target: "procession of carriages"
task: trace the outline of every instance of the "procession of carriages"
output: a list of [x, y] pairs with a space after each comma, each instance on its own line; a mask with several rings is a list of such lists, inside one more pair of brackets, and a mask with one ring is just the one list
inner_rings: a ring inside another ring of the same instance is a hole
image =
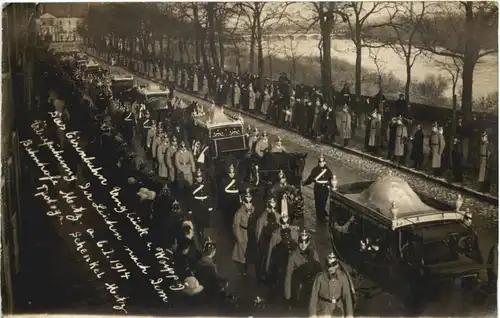
[[[470, 212], [460, 210], [464, 200], [459, 196], [456, 206], [449, 206], [412, 190], [405, 181], [393, 176], [388, 176], [379, 180], [332, 187], [330, 194], [330, 222], [328, 226], [332, 247], [341, 260], [350, 283], [353, 301], [358, 300], [354, 281], [344, 264], [352, 265], [355, 275], [361, 273], [404, 298], [412, 308], [421, 308], [423, 303], [433, 297], [436, 284], [445, 281], [458, 281], [464, 287], [469, 288], [476, 285], [481, 272], [487, 270], [490, 278], [496, 280], [496, 269], [493, 275], [492, 256], [485, 262], [480, 251]], [[252, 196], [256, 210], [263, 211], [268, 198], [277, 194], [272, 190], [284, 176], [292, 190], [280, 193], [275, 199], [280, 213], [296, 214], [297, 219], [303, 218], [304, 211], [294, 212], [296, 208], [290, 198], [304, 201], [300, 186], [307, 153], [266, 153], [261, 157], [255, 155], [249, 148], [249, 131], [240, 116], [216, 107], [174, 101], [173, 92], [167, 88], [138, 86], [132, 76], [111, 76], [110, 86], [111, 96], [121, 102], [119, 107], [106, 107], [117, 112], [125, 112], [127, 103], [141, 105], [157, 123], [162, 122], [166, 130], [175, 131], [180, 128], [180, 135], [189, 148], [202, 147], [204, 160], [197, 160], [197, 170], [202, 171], [206, 183], [211, 186], [215, 204], [223, 213], [232, 208], [231, 218], [241, 204], [241, 198], [247, 195]], [[139, 169], [149, 182], [158, 184], [155, 189], [164, 196], [168, 193], [169, 199], [157, 201], [186, 209], [186, 199], [170, 190], [171, 184], [148, 167], [144, 160], [139, 165]], [[239, 191], [229, 198], [224, 190], [227, 174], [232, 171], [238, 177]], [[134, 156], [130, 154], [131, 145], [119, 134], [115, 138], [122, 149], [122, 159], [132, 161]], [[165, 238], [157, 235], [156, 240], [164, 242]], [[407, 284], [393, 284], [404, 280]], [[405, 204], [395, 204], [402, 199]], [[197, 226], [193, 219], [191, 227]]]

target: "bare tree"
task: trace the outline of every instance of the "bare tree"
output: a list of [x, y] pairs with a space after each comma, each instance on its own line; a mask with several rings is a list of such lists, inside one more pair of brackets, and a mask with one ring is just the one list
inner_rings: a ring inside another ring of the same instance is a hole
[[[457, 94], [458, 82], [461, 77], [462, 72], [463, 68], [463, 61], [457, 58], [445, 59], [441, 56], [432, 55], [431, 58], [436, 66], [448, 73], [451, 79], [452, 83], [452, 124], [451, 131], [454, 132], [456, 131], [457, 121]], [[446, 141], [449, 145], [453, 145], [452, 140], [454, 133], [450, 134], [450, 139]], [[449, 155], [450, 161], [452, 157], [452, 151], [453, 147], [448, 147]]]
[[435, 13], [426, 17], [420, 27], [421, 48], [429, 52], [442, 56], [461, 60], [463, 64], [462, 75], [462, 95], [461, 99], [462, 109], [466, 118], [470, 119], [472, 113], [473, 93], [473, 73], [476, 65], [481, 58], [498, 52], [498, 4], [494, 2], [480, 1], [476, 2], [468, 1], [449, 2], [436, 5]]
[[290, 61], [291, 61], [290, 74], [290, 79], [292, 83], [296, 83], [296, 68], [297, 64], [300, 59], [304, 54], [305, 53], [299, 53], [298, 48], [302, 45], [301, 41], [299, 41], [295, 40], [293, 36], [288, 36], [285, 44], [282, 49], [282, 51], [286, 58]]
[[[243, 16], [245, 16], [252, 27], [251, 32], [252, 36], [252, 40], [254, 39], [257, 45], [257, 58], [259, 81], [259, 89], [262, 93], [264, 89], [264, 61], [263, 38], [266, 28], [269, 27], [270, 23], [279, 23], [284, 15], [286, 9], [288, 5], [287, 3], [259, 2], [242, 2], [238, 5], [243, 12]], [[252, 53], [253, 47], [251, 42], [250, 53], [250, 57], [252, 60]], [[252, 63], [251, 59], [250, 63]]]
[[373, 62], [375, 65], [378, 77], [378, 81], [380, 96], [379, 104], [378, 107], [381, 112], [383, 109], [383, 104], [382, 102], [383, 98], [382, 98], [384, 90], [383, 89], [383, 78], [382, 76], [386, 67], [387, 63], [380, 58], [381, 49], [379, 46], [378, 48], [374, 47], [370, 47], [368, 48], [369, 52], [369, 57]]
[[[386, 44], [392, 48], [394, 52], [400, 56], [405, 60], [406, 72], [405, 98], [407, 105], [410, 103], [410, 92], [412, 72], [412, 68], [417, 58], [423, 53], [423, 49], [418, 46], [418, 32], [419, 26], [422, 22], [426, 13], [426, 9], [430, 5], [426, 2], [397, 2], [391, 9], [387, 9], [388, 14], [390, 15], [389, 22], [390, 27], [394, 30], [394, 39], [389, 38]], [[417, 4], [417, 8], [415, 10], [415, 4]]]
[[356, 2], [342, 2], [335, 11], [336, 14], [340, 15], [343, 21], [347, 23], [349, 39], [354, 43], [356, 55], [355, 70], [355, 90], [356, 100], [359, 101], [361, 96], [361, 82], [362, 60], [362, 51], [364, 44], [364, 39], [369, 31], [378, 28], [389, 25], [386, 21], [379, 23], [367, 23], [367, 21], [371, 16], [379, 13], [388, 7], [393, 7], [393, 4], [386, 2], [379, 1], [369, 2]]

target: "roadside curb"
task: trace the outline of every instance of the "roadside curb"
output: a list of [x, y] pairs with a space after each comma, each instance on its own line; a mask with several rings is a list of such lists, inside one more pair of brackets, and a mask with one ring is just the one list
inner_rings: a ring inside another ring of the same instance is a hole
[[[327, 144], [323, 143], [324, 145], [333, 147], [346, 152], [378, 163], [422, 178], [467, 195], [475, 198], [486, 203], [498, 206], [498, 198], [491, 195], [482, 193], [467, 187], [452, 183], [450, 183], [443, 179], [437, 178], [426, 173], [409, 168], [405, 166], [395, 164], [392, 162], [379, 157], [374, 156], [355, 149], [352, 149], [336, 143]], [[289, 128], [276, 126], [273, 122], [251, 113], [224, 105], [224, 107], [254, 119], [278, 128], [297, 134], [297, 132]], [[137, 76], [162, 85], [167, 85], [161, 80], [147, 77], [143, 75], [131, 71], [127, 68], [122, 66], [117, 66]], [[182, 92], [182, 93], [207, 102], [212, 102], [212, 99], [205, 98], [179, 88], [175, 88], [176, 91]], [[110, 63], [103, 59], [92, 54], [86, 53], [90, 56], [109, 65]], [[308, 138], [303, 136], [301, 137]]]

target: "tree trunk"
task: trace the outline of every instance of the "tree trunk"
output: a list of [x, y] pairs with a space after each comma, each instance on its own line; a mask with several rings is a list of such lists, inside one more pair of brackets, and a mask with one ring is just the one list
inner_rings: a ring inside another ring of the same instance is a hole
[[197, 65], [200, 62], [201, 58], [201, 48], [202, 42], [200, 38], [201, 28], [199, 20], [198, 7], [196, 3], [193, 3], [193, 8], [192, 6], [195, 31], [195, 47], [196, 61]]
[[273, 68], [272, 59], [272, 55], [268, 53], [269, 69], [269, 77], [272, 83], [273, 77]]
[[356, 52], [355, 73], [355, 99], [358, 103], [361, 99], [361, 83], [362, 61], [362, 48], [361, 35], [359, 30], [356, 30]]
[[224, 72], [225, 64], [225, 58], [224, 43], [221, 33], [221, 31], [219, 31], [219, 47], [220, 63], [220, 67], [222, 72]]
[[473, 23], [474, 25], [473, 4], [470, 0], [463, 4], [465, 7], [465, 47], [463, 64], [462, 81], [463, 88], [462, 89], [462, 109], [464, 116], [464, 120], [468, 120], [472, 119], [473, 86], [473, 73], [478, 57], [478, 46], [475, 37]]
[[333, 21], [327, 21], [321, 16], [320, 23], [321, 32], [322, 40], [322, 50], [323, 52], [321, 60], [322, 60], [321, 66], [322, 70], [322, 90], [324, 95], [325, 101], [328, 105], [333, 105], [333, 101], [331, 89], [331, 85], [332, 81], [331, 76], [331, 34], [333, 27]]
[[411, 60], [411, 55], [408, 55], [406, 59], [406, 76], [405, 93], [405, 97], [406, 105], [407, 107], [410, 102], [410, 95], [411, 77], [411, 69], [412, 71], [411, 63], [410, 58]]
[[258, 64], [259, 86], [259, 90], [262, 94], [265, 85], [264, 80], [265, 76], [264, 75], [264, 59], [263, 55], [262, 34], [262, 29], [260, 23], [260, 19], [257, 19], [257, 36], [258, 58]]
[[208, 38], [210, 51], [212, 59], [212, 63], [217, 73], [217, 74], [221, 74], [220, 69], [219, 60], [215, 43], [215, 8], [216, 2], [208, 2], [207, 5], [207, 10]]
[[250, 46], [249, 65], [249, 70], [248, 70], [250, 74], [254, 74], [254, 68], [255, 54], [255, 50], [256, 30], [256, 19], [254, 18], [252, 23], [251, 32]]
[[179, 59], [180, 64], [183, 65], [184, 63], [184, 51], [183, 38], [180, 36], [178, 39], [178, 45]]

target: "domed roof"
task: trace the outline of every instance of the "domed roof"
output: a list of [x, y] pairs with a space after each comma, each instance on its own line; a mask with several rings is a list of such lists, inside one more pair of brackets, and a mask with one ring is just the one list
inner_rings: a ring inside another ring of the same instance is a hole
[[[436, 210], [433, 208], [428, 206], [421, 201], [419, 197], [411, 188], [406, 181], [401, 178], [390, 175], [382, 178], [374, 182], [365, 190], [357, 196], [356, 201], [370, 208], [378, 211], [378, 212], [391, 219], [397, 219], [418, 212]], [[393, 202], [395, 208], [393, 210]]]

